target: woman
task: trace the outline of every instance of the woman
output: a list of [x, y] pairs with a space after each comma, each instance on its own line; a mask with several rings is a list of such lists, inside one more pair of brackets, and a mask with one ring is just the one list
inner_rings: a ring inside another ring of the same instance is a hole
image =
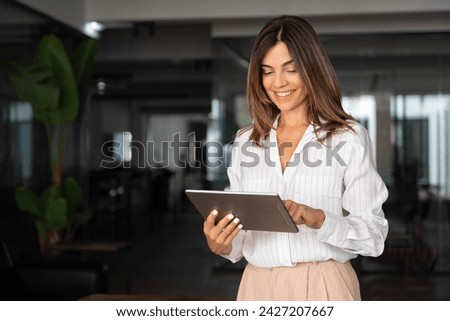
[[275, 192], [279, 194], [300, 231], [295, 233], [248, 231], [231, 214], [216, 223], [217, 211], [213, 211], [204, 222], [204, 231], [208, 245], [213, 252], [236, 262], [243, 257], [248, 261], [238, 291], [238, 300], [360, 300], [360, 291], [357, 276], [350, 263], [357, 255], [378, 256], [383, 252], [388, 225], [381, 207], [388, 197], [387, 189], [376, 170], [372, 144], [366, 130], [344, 111], [341, 105], [341, 94], [336, 74], [313, 28], [303, 18], [284, 16], [270, 21], [258, 35], [252, 52], [248, 74], [247, 91], [248, 105], [253, 121], [252, 125], [238, 133], [233, 150], [231, 165], [228, 169], [231, 191]]

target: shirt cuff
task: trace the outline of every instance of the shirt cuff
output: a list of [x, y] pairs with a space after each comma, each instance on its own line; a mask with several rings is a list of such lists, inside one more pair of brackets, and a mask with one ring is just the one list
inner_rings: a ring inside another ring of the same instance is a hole
[[336, 215], [326, 211], [324, 211], [325, 215], [325, 219], [323, 223], [316, 236], [316, 240], [328, 243], [334, 246], [342, 248], [347, 237], [348, 232], [350, 227], [348, 223], [344, 217]]

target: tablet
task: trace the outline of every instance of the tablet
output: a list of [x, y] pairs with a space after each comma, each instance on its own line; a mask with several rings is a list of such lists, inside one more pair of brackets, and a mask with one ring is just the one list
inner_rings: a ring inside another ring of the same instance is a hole
[[299, 232], [298, 228], [289, 214], [278, 194], [273, 193], [240, 192], [222, 191], [200, 190], [187, 189], [185, 192], [190, 200], [205, 220], [212, 210], [217, 209], [219, 213], [218, 221], [226, 215], [230, 213], [239, 218], [244, 230], [270, 231], [277, 232]]

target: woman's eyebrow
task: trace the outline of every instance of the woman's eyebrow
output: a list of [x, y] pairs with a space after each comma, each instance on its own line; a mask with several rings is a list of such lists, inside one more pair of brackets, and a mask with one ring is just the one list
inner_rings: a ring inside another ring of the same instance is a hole
[[[287, 65], [295, 63], [294, 62], [294, 60], [290, 60], [282, 64], [283, 67]], [[264, 64], [261, 64], [261, 67], [266, 68], [273, 68], [272, 66]]]

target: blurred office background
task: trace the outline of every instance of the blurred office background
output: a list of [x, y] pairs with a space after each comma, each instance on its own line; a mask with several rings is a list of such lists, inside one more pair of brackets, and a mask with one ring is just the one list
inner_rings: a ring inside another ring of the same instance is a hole
[[[363, 298], [369, 300], [450, 300], [450, 116], [450, 2], [442, 0], [416, 1], [401, 0], [357, 1], [284, 1], [80, 0], [66, 1], [0, 0], [0, 60], [4, 62], [14, 57], [30, 60], [39, 41], [47, 34], [57, 34], [69, 51], [87, 36], [98, 40], [98, 49], [89, 95], [69, 133], [63, 174], [76, 176], [93, 217], [77, 231], [72, 243], [44, 255], [39, 252], [32, 216], [19, 210], [14, 199], [14, 189], [25, 185], [39, 194], [50, 180], [45, 129], [33, 119], [33, 107], [17, 98], [5, 68], [0, 69], [0, 205], [0, 237], [7, 252], [2, 269], [9, 269], [34, 261], [100, 262], [106, 269], [105, 287], [85, 293], [145, 295], [163, 299], [207, 298], [214, 299], [234, 299], [244, 263], [232, 264], [209, 253], [203, 238], [201, 219], [184, 195], [185, 188], [222, 189], [227, 186], [226, 167], [230, 144], [237, 129], [249, 123], [245, 99], [246, 76], [250, 52], [257, 32], [270, 18], [284, 14], [295, 14], [307, 19], [315, 28], [337, 72], [341, 84], [344, 108], [366, 126], [375, 144], [378, 169], [389, 189], [390, 196], [384, 208], [391, 227], [384, 254], [378, 258], [361, 258], [353, 262], [360, 276]], [[182, 148], [172, 150], [166, 142], [178, 142]]]

